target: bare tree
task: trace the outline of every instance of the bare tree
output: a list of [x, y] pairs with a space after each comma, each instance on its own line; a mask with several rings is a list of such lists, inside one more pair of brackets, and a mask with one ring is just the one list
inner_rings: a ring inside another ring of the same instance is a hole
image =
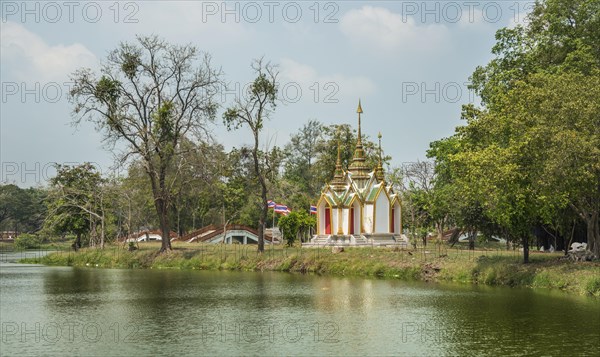
[[214, 99], [220, 87], [222, 72], [212, 67], [210, 56], [200, 52], [195, 46], [170, 44], [155, 36], [146, 37], [138, 36], [135, 43], [122, 43], [106, 57], [99, 79], [90, 69], [80, 69], [71, 76], [74, 83], [71, 92], [71, 100], [74, 105], [74, 124], [78, 124], [83, 120], [91, 121], [104, 133], [106, 141], [113, 150], [117, 142], [125, 143], [127, 148], [118, 155], [122, 163], [132, 156], [139, 157], [150, 180], [155, 208], [159, 219], [162, 236], [161, 252], [171, 250], [169, 235], [171, 228], [168, 214], [171, 201], [173, 184], [180, 173], [172, 168], [173, 159], [179, 154], [181, 140], [189, 134], [196, 134], [197, 139], [207, 135], [206, 124], [214, 120], [218, 105]]
[[[428, 220], [432, 220], [432, 209], [435, 174], [435, 167], [433, 162], [429, 161], [418, 161], [404, 165], [402, 168], [396, 168], [392, 174], [391, 182], [400, 187], [405, 205], [408, 209], [410, 218], [410, 227], [412, 239], [415, 240], [419, 234], [424, 246], [427, 242], [427, 231], [417, 232], [425, 228]], [[441, 231], [443, 224], [436, 222], [436, 228]]]

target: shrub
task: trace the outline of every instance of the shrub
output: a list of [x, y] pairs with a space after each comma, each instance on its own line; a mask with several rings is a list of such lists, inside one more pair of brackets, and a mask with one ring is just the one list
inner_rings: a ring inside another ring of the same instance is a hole
[[591, 295], [600, 296], [600, 277], [594, 277], [587, 281], [587, 282], [585, 286], [586, 293]]
[[36, 235], [30, 234], [22, 234], [15, 238], [15, 240], [14, 244], [16, 248], [21, 249], [29, 249], [38, 248], [41, 244], [43, 240], [42, 238]]

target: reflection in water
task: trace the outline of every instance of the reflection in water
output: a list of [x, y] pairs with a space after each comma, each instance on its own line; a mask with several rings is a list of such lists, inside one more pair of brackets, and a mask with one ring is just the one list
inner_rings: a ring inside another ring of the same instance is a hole
[[341, 277], [324, 277], [274, 273], [204, 272], [193, 271], [77, 269], [3, 264], [0, 269], [0, 291], [2, 332], [1, 355], [166, 355], [391, 355], [451, 355], [592, 354], [596, 352], [600, 332], [600, 301], [596, 299], [522, 289], [508, 289], [471, 286], [443, 285]]
[[373, 289], [371, 280], [365, 280], [345, 278], [337, 278], [335, 279], [325, 278], [314, 280], [312, 296], [315, 307], [324, 313], [339, 311], [346, 311], [362, 315], [367, 314], [372, 307], [373, 303]]

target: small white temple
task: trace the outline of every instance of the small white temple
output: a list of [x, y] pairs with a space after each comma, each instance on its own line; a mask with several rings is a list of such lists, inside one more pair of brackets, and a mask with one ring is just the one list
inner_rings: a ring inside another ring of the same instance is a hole
[[358, 137], [352, 161], [347, 170], [342, 169], [340, 154], [340, 148], [338, 142], [338, 157], [333, 180], [324, 186], [317, 204], [317, 233], [306, 246], [369, 246], [406, 245], [406, 238], [402, 236], [401, 215], [401, 205], [399, 197], [385, 180], [381, 155], [381, 134], [379, 134], [379, 161], [375, 169], [367, 166], [361, 138], [361, 115], [363, 111], [359, 100], [357, 112], [358, 116]]

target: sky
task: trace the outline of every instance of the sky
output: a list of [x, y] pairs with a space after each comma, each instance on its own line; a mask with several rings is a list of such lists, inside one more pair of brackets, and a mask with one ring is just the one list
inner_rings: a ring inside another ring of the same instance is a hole
[[460, 120], [461, 105], [479, 101], [467, 87], [469, 77], [478, 65], [485, 65], [491, 58], [495, 32], [501, 28], [525, 22], [524, 16], [534, 3], [523, 1], [259, 1], [255, 2], [191, 1], [27, 1], [1, 1], [0, 55], [1, 108], [0, 113], [0, 183], [13, 183], [23, 187], [44, 185], [54, 174], [53, 165], [92, 162], [104, 173], [126, 171], [114, 165], [114, 155], [103, 145], [102, 136], [90, 122], [72, 127], [72, 106], [68, 101], [71, 73], [82, 66], [97, 70], [107, 54], [121, 42], [134, 40], [136, 34], [157, 35], [172, 43], [192, 44], [212, 56], [213, 65], [222, 68], [230, 89], [222, 91], [218, 99], [221, 106], [212, 130], [214, 137], [228, 149], [250, 142], [251, 134], [246, 127], [230, 133], [222, 124], [221, 113], [253, 78], [250, 62], [259, 57], [278, 65], [282, 101], [265, 127], [262, 141], [284, 146], [292, 135], [309, 120], [316, 119], [325, 124], [357, 124], [356, 110], [359, 98], [363, 104], [362, 133], [374, 140], [381, 131], [383, 150], [392, 157], [391, 167], [424, 159], [430, 142], [452, 135]]

